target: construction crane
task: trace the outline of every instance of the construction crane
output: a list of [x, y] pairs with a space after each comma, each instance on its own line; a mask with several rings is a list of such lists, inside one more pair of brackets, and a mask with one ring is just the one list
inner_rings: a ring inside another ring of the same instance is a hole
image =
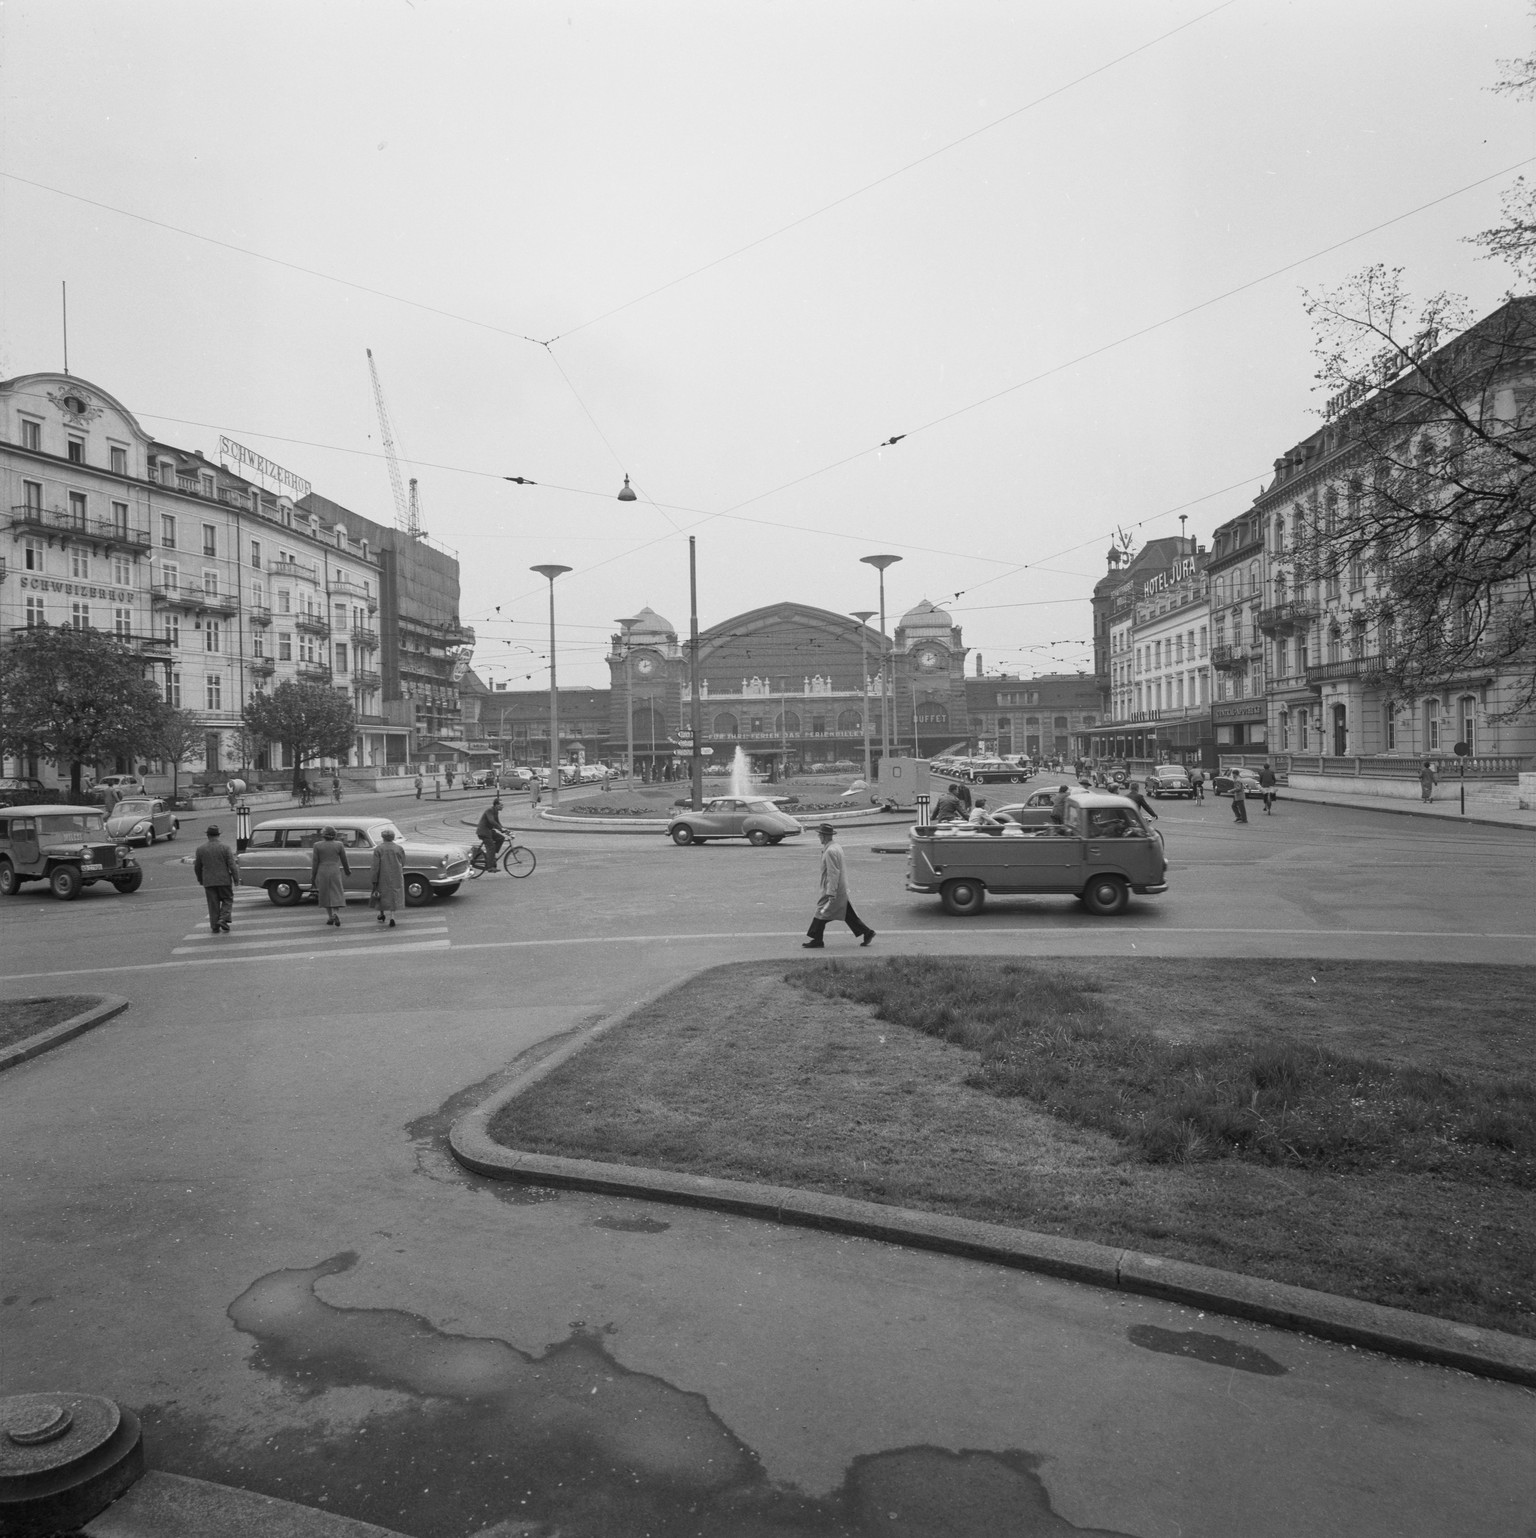
[[373, 390], [390, 477], [396, 512], [397, 527], [410, 538], [415, 539], [425, 536], [420, 521], [416, 478], [410, 479], [408, 496], [403, 482], [388, 411], [381, 382], [371, 349], [366, 349]]

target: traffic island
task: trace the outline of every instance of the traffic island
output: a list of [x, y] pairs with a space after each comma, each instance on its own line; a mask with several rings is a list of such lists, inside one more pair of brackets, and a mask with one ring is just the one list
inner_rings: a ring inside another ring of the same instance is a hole
[[[1536, 1385], [1536, 1319], [1527, 1287], [1536, 1249], [1527, 1221], [1534, 1095], [1526, 1071], [1528, 969], [1289, 962], [897, 960], [745, 964], [716, 968], [556, 1054], [453, 1128], [455, 1155], [482, 1174], [718, 1208], [905, 1243], [1121, 1288]], [[994, 1031], [1001, 1002], [1023, 1028]]]
[[116, 1016], [128, 1007], [129, 999], [114, 995], [68, 995], [15, 1000], [0, 1000], [0, 1072], [29, 1060]]

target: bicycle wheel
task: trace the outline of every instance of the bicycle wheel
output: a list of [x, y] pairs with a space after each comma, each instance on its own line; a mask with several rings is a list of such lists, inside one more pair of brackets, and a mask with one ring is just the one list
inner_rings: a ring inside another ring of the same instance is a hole
[[469, 863], [468, 878], [472, 880], [478, 879], [486, 870], [485, 856], [483, 848], [477, 847], [471, 854]]
[[536, 857], [532, 851], [526, 847], [514, 844], [507, 849], [502, 861], [503, 869], [511, 876], [521, 879], [532, 873], [536, 866]]

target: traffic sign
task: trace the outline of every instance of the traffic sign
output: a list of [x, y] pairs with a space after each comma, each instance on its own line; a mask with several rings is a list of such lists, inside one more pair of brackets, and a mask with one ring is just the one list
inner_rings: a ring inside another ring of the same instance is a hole
[[690, 746], [693, 741], [693, 732], [689, 729], [679, 729], [674, 735], [674, 741], [683, 746]]
[[708, 757], [713, 756], [713, 748], [707, 745], [699, 748], [699, 755], [703, 757]]

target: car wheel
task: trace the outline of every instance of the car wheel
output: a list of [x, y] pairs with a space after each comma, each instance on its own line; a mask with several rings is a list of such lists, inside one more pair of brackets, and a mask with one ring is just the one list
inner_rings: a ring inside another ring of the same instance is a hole
[[154, 829], [151, 827], [147, 841], [147, 847], [152, 847], [158, 842], [158, 837]]
[[1015, 775], [1009, 777], [1009, 784], [1017, 784], [1023, 782], [1020, 776]]
[[941, 887], [941, 902], [945, 911], [954, 916], [973, 916], [982, 910], [985, 900], [985, 888], [980, 882], [968, 880], [950, 880]]
[[1106, 875], [1092, 879], [1082, 892], [1082, 901], [1089, 911], [1099, 916], [1115, 916], [1125, 911], [1129, 904], [1129, 888], [1121, 877]]
[[171, 841], [175, 839], [179, 831], [180, 826], [179, 821], [173, 821], [171, 828], [166, 835], [167, 841]]
[[0, 896], [10, 896], [15, 895], [20, 891], [21, 881], [12, 865], [9, 861], [0, 860]]
[[276, 880], [268, 883], [266, 889], [271, 903], [280, 906], [293, 906], [299, 904], [302, 894], [302, 889], [297, 881], [287, 880]]
[[761, 847], [769, 844], [769, 836], [762, 829], [754, 829], [747, 833], [747, 841], [755, 847]]
[[426, 878], [418, 874], [406, 875], [404, 885], [406, 906], [415, 907], [423, 906], [430, 902], [432, 897], [432, 889]]
[[675, 844], [682, 846], [687, 846], [695, 841], [695, 836], [692, 827], [686, 824], [680, 824], [672, 829], [671, 836]]
[[136, 871], [129, 876], [113, 880], [112, 884], [120, 894], [127, 895], [138, 891], [143, 883], [143, 871]]
[[80, 872], [74, 866], [57, 866], [49, 875], [50, 889], [55, 897], [66, 901], [73, 900], [78, 896], [83, 884]]

